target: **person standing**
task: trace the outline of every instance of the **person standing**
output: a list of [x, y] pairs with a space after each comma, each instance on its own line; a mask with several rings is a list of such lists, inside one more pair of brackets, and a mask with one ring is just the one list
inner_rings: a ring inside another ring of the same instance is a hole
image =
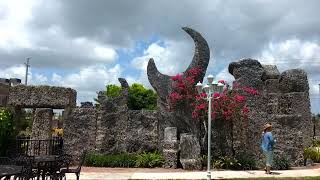
[[262, 142], [261, 147], [266, 158], [266, 166], [265, 168], [266, 174], [271, 174], [271, 168], [273, 160], [273, 148], [275, 141], [271, 132], [272, 130], [272, 125], [268, 123], [264, 125], [263, 129]]

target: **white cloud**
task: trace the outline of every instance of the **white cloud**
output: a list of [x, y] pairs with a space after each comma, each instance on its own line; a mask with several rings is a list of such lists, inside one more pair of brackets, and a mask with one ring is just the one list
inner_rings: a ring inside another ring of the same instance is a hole
[[0, 48], [6, 49], [7, 51], [11, 51], [17, 48], [31, 48], [32, 44], [27, 32], [26, 25], [32, 18], [32, 9], [37, 5], [37, 1], [33, 0], [27, 0], [23, 1], [17, 0], [12, 0], [8, 1], [0, 1], [0, 7], [2, 7], [3, 15], [5, 18], [0, 18]]
[[57, 84], [59, 84], [62, 80], [62, 76], [59, 75], [55, 73], [53, 73], [51, 80], [53, 82]]
[[225, 68], [219, 72], [216, 76], [217, 77], [213, 77], [217, 80], [224, 80], [230, 85], [232, 85], [232, 82], [235, 80], [233, 76], [229, 73], [228, 68], [227, 66], [226, 68]]
[[136, 57], [131, 61], [131, 65], [135, 68], [140, 70], [140, 77], [135, 81], [137, 81], [149, 87], [150, 85], [147, 76], [147, 65], [150, 58], [153, 58], [158, 69], [161, 73], [169, 75], [174, 75], [183, 72], [188, 66], [192, 60], [192, 55], [194, 50], [191, 47], [193, 43], [187, 44], [182, 42], [176, 41], [165, 41], [162, 46], [160, 42], [156, 42], [149, 45], [144, 51], [142, 56]]
[[103, 47], [97, 46], [93, 49], [96, 56], [98, 58], [102, 60], [113, 60], [117, 58], [117, 54], [115, 50], [114, 49]]
[[320, 44], [315, 42], [307, 41], [302, 41], [298, 39], [291, 39], [281, 42], [273, 43], [275, 42], [270, 42], [267, 48], [259, 55], [258, 54], [258, 59], [264, 64], [272, 64], [276, 65], [281, 72], [289, 69], [300, 68], [306, 71], [308, 75], [308, 79], [309, 85], [310, 90], [309, 90], [312, 107], [312, 112], [319, 112], [320, 106], [319, 101], [319, 97], [320, 91], [319, 93], [320, 76], [319, 72], [320, 66]]
[[0, 72], [0, 77], [3, 78], [8, 78], [6, 79], [15, 78], [24, 79], [25, 77], [25, 66], [21, 65], [17, 65], [19, 66], [14, 66], [3, 69]]
[[48, 83], [48, 79], [45, 75], [41, 74], [35, 74], [34, 76], [33, 83], [31, 84], [39, 85], [42, 84], [40, 85], [44, 84], [47, 84]]
[[297, 39], [291, 39], [281, 42], [270, 42], [268, 46], [258, 57], [261, 63], [268, 64], [273, 64], [278, 65], [281, 69], [288, 68], [294, 68], [301, 67], [301, 68], [313, 65], [320, 67], [320, 45], [314, 42], [304, 41]]
[[[86, 38], [82, 37], [78, 38], [76, 38], [71, 41], [71, 46], [76, 49], [70, 53], [75, 53], [75, 51], [79, 51], [82, 56], [85, 56], [89, 58], [96, 59], [97, 61], [106, 62], [112, 62], [118, 58], [118, 55], [114, 48], [109, 47], [106, 45], [101, 44], [93, 40], [90, 40]], [[67, 44], [67, 42], [63, 42], [60, 44]]]
[[96, 98], [96, 92], [103, 90], [105, 90], [105, 86], [108, 84], [119, 84], [118, 79], [121, 75], [123, 70], [119, 64], [118, 64], [111, 68], [108, 68], [104, 66], [98, 66], [96, 65], [80, 69], [80, 71], [76, 73], [68, 74], [64, 76], [59, 75], [55, 73], [53, 74], [51, 79], [53, 83], [53, 85], [73, 88], [73, 89], [77, 90], [78, 95], [77, 98], [78, 102], [87, 101], [92, 101], [95, 96]]
[[[90, 65], [98, 63], [107, 63], [112, 62], [118, 58], [118, 55], [115, 49], [109, 44], [100, 42], [96, 39], [92, 38], [80, 37], [74, 36], [67, 33], [64, 28], [54, 22], [47, 27], [35, 28], [31, 25], [32, 21], [40, 17], [35, 17], [35, 9], [42, 7], [55, 12], [59, 10], [59, 8], [48, 8], [44, 1], [28, 0], [24, 1], [14, 0], [8, 1], [0, 1], [0, 53], [1, 55], [11, 59], [11, 61], [7, 61], [5, 65], [12, 65], [16, 63], [20, 63], [20, 59], [24, 59], [26, 55], [33, 57], [32, 61], [35, 66], [40, 67], [69, 67], [78, 68], [84, 65]], [[58, 6], [59, 3], [53, 3], [52, 5]], [[56, 63], [52, 63], [52, 57]], [[46, 13], [43, 17], [47, 17]], [[67, 58], [69, 62], [65, 62]]]

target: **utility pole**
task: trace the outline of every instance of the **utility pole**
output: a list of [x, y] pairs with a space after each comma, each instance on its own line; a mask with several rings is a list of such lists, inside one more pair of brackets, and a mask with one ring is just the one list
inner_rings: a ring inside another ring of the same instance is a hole
[[24, 63], [26, 67], [26, 71], [25, 80], [25, 85], [27, 85], [28, 75], [28, 71], [30, 66], [29, 61], [31, 58], [29, 57], [28, 56], [27, 61], [28, 62]]

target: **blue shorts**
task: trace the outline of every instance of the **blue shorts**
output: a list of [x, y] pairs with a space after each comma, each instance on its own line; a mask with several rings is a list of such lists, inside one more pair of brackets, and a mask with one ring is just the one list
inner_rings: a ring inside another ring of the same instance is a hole
[[266, 158], [266, 166], [270, 166], [271, 167], [273, 163], [273, 151], [263, 151]]

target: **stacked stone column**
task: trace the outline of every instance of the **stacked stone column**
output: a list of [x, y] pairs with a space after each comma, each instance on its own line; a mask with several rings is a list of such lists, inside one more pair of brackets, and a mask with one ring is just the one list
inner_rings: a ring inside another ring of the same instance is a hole
[[[38, 140], [46, 140], [51, 139], [52, 135], [51, 122], [52, 124], [53, 110], [50, 108], [37, 108], [34, 114], [32, 129], [31, 139]], [[44, 143], [42, 144], [33, 144], [31, 145], [29, 150], [31, 154], [37, 153], [38, 154], [46, 154], [46, 150], [51, 149], [49, 148], [50, 144], [48, 143]], [[41, 141], [35, 141], [35, 143], [41, 143]], [[40, 146], [40, 149], [36, 149], [39, 148]]]
[[179, 146], [179, 142], [177, 139], [177, 128], [175, 127], [166, 127], [164, 131], [163, 150], [163, 155], [165, 159], [164, 167], [167, 168], [177, 168], [178, 156]]

